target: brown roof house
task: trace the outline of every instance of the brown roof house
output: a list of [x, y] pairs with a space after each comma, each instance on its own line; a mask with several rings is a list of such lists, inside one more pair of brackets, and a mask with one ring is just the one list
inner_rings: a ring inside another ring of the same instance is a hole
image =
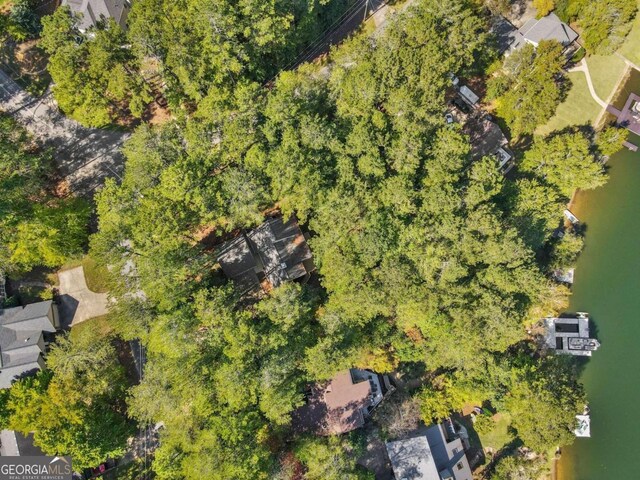
[[492, 121], [487, 115], [484, 116], [471, 118], [465, 125], [463, 129], [465, 133], [469, 136], [471, 147], [471, 156], [476, 159], [486, 156], [493, 156], [496, 160], [496, 164], [499, 170], [504, 174], [508, 173], [514, 165], [514, 156], [508, 145], [508, 141], [498, 124]]
[[367, 370], [352, 369], [341, 372], [328, 382], [313, 385], [306, 394], [306, 404], [292, 413], [292, 423], [295, 429], [301, 432], [311, 432], [321, 435], [334, 435], [346, 433], [363, 426], [371, 412], [393, 388], [386, 377]]
[[277, 287], [287, 280], [308, 279], [311, 272], [315, 270], [310, 249], [296, 219], [292, 217], [285, 222], [282, 216], [277, 216], [269, 219], [256, 228], [248, 232], [244, 232], [232, 240], [224, 244], [218, 254], [218, 260], [226, 276], [234, 281], [243, 294], [253, 291], [258, 291], [261, 287], [266, 290]]

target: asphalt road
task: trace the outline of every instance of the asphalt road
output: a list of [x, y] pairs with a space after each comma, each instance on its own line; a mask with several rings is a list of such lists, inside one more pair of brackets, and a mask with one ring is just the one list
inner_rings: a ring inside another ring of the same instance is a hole
[[68, 181], [72, 193], [83, 196], [92, 196], [95, 189], [101, 185], [106, 177], [119, 178], [123, 171], [125, 161], [119, 149], [129, 134], [113, 130], [87, 128], [64, 116], [59, 110], [51, 94], [47, 93], [42, 98], [35, 98], [25, 91], [4, 72], [0, 70], [0, 109], [11, 115], [46, 146], [52, 147], [59, 173]]

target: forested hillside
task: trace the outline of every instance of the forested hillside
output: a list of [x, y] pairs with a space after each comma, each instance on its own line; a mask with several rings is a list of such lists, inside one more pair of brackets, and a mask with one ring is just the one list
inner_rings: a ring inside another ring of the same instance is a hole
[[[374, 39], [360, 35], [335, 51], [327, 67], [309, 66], [281, 74], [269, 90], [262, 89], [248, 72], [230, 84], [218, 76], [205, 92], [195, 86], [197, 76], [183, 83], [193, 98], [203, 95], [194, 116], [155, 128], [141, 127], [124, 149], [129, 162], [123, 184], [108, 183], [97, 199], [101, 231], [92, 238], [92, 253], [117, 272], [133, 260], [136, 271], [119, 277], [113, 291], [120, 298], [114, 318], [125, 338], [141, 337], [148, 348], [149, 360], [144, 380], [130, 392], [130, 413], [142, 422], [165, 424], [154, 466], [160, 478], [270, 478], [283, 468], [279, 453], [290, 448], [289, 413], [301, 404], [304, 385], [355, 365], [383, 372], [418, 363], [433, 373], [421, 396], [423, 417], [430, 422], [469, 402], [490, 401], [513, 414], [513, 425], [526, 445], [541, 451], [572, 441], [573, 417], [584, 401], [570, 364], [556, 358], [532, 357], [524, 326], [563, 307], [568, 290], [548, 280], [541, 249], [554, 250], [550, 237], [572, 188], [600, 184], [604, 176], [591, 153], [577, 163], [589, 169], [586, 182], [553, 183], [553, 164], [534, 166], [534, 153], [516, 182], [506, 181], [489, 158], [470, 162], [468, 141], [456, 126], [445, 126], [442, 114], [450, 71], [466, 76], [482, 70], [491, 56], [486, 24], [470, 4], [456, 0], [444, 2], [423, 0]], [[251, 308], [245, 308], [216, 265], [216, 247], [228, 233], [260, 223], [265, 210], [275, 207], [307, 224], [313, 233], [310, 245], [320, 272], [320, 285], [285, 285]], [[298, 459], [304, 463], [328, 447], [323, 440], [312, 440]], [[335, 479], [356, 475], [352, 464], [345, 463]]]
[[[410, 396], [425, 423], [441, 419], [467, 405], [489, 404], [512, 419], [508, 425], [523, 445], [541, 453], [572, 442], [575, 416], [586, 403], [573, 361], [539, 352], [534, 326], [542, 317], [562, 311], [570, 291], [550, 278], [552, 269], [571, 267], [582, 245], [579, 234], [554, 235], [572, 191], [600, 187], [607, 179], [601, 160], [619, 143], [614, 134], [567, 130], [533, 140], [530, 134], [551, 116], [560, 98], [557, 82], [563, 64], [558, 43], [523, 49], [489, 84], [501, 115], [526, 150], [508, 179], [498, 170], [494, 156], [472, 160], [469, 140], [458, 123], [446, 124], [444, 114], [453, 77], [484, 76], [492, 63], [502, 66], [489, 33], [487, 13], [477, 2], [465, 0], [419, 0], [374, 35], [361, 32], [332, 51], [329, 59], [287, 70], [295, 56], [342, 13], [346, 5], [333, 1], [138, 0], [133, 6], [126, 35], [112, 22], [81, 36], [67, 10], [61, 9], [44, 22], [43, 45], [50, 54], [56, 97], [66, 112], [86, 124], [108, 125], [124, 112], [139, 117], [152, 97], [139, 72], [145, 63], [155, 63], [173, 118], [159, 126], [140, 125], [125, 145], [126, 169], [121, 182], [110, 179], [96, 196], [97, 232], [90, 238], [90, 255], [110, 271], [111, 327], [124, 340], [140, 339], [148, 354], [143, 379], [125, 392], [120, 382], [110, 391], [78, 364], [65, 372], [57, 362], [65, 349], [93, 355], [87, 343], [62, 342], [48, 372], [11, 388], [11, 410], [0, 412], [0, 420], [35, 434], [36, 443], [53, 453], [65, 448], [51, 440], [52, 431], [15, 418], [23, 392], [35, 387], [42, 402], [86, 380], [90, 397], [72, 404], [69, 414], [91, 419], [97, 430], [105, 427], [104, 408], [119, 428], [98, 447], [80, 443], [74, 451], [86, 464], [121, 453], [129, 426], [122, 417], [125, 401], [128, 416], [141, 426], [162, 425], [152, 465], [157, 479], [371, 479], [373, 475], [355, 464], [363, 445], [353, 436], [325, 438], [298, 435], [291, 427], [291, 412], [303, 404], [305, 387], [353, 366], [384, 373], [397, 371], [420, 382]], [[260, 223], [273, 212], [296, 217], [308, 232], [317, 272], [308, 284], [286, 283], [255, 301], [248, 301], [222, 273], [216, 257], [223, 242]], [[496, 472], [525, 467], [511, 459]], [[533, 108], [543, 94], [551, 107]], [[115, 368], [105, 360], [99, 371]], [[23, 205], [30, 215], [40, 207]]]

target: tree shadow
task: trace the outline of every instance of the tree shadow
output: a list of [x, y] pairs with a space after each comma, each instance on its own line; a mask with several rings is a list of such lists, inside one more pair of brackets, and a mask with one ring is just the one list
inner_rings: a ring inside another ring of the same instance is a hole
[[502, 458], [512, 455], [517, 449], [523, 446], [522, 441], [516, 437], [508, 444], [494, 454], [485, 468], [482, 473], [482, 479], [490, 479], [496, 466]]

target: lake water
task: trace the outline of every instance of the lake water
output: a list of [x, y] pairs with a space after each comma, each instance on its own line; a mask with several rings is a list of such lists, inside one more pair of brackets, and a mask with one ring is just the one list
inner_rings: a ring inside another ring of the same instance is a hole
[[[579, 194], [573, 211], [587, 226], [585, 248], [578, 261], [569, 311], [589, 311], [598, 338], [602, 345], [593, 355], [586, 365], [582, 377], [591, 407], [591, 438], [578, 438], [573, 446], [564, 449], [559, 466], [559, 480], [627, 480], [640, 479], [640, 229], [640, 152], [633, 153], [625, 149], [608, 161], [610, 180], [604, 188]], [[630, 139], [640, 145], [639, 137]]]

